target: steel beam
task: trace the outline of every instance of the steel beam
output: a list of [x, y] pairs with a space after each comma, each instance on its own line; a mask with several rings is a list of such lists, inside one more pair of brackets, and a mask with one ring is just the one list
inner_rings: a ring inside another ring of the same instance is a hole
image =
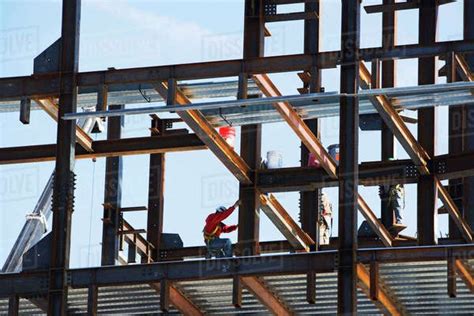
[[[386, 310], [389, 314], [393, 316], [398, 315], [404, 315], [406, 314], [401, 308], [400, 304], [393, 299], [387, 292], [384, 287], [378, 286], [376, 290], [376, 295], [377, 299], [375, 302], [378, 307], [383, 311]], [[371, 278], [372, 275], [367, 269], [364, 265], [359, 263], [357, 267], [358, 287], [370, 298], [370, 294], [373, 289], [371, 287], [373, 281]]]
[[[237, 76], [245, 69], [248, 74], [289, 72], [296, 71], [310, 71], [314, 63], [314, 56], [307, 54], [290, 55], [266, 57], [188, 64], [122, 69], [115, 69], [100, 71], [78, 73], [78, 86], [83, 87], [98, 87], [102, 85], [117, 86], [128, 83], [154, 83], [167, 80], [172, 77], [178, 80], [187, 80]], [[374, 59], [386, 60], [424, 57], [445, 55], [451, 52], [461, 53], [472, 52], [474, 40], [460, 40], [421, 45], [420, 44], [398, 45], [391, 50], [386, 50], [381, 47], [373, 47], [360, 50], [360, 58], [365, 61], [370, 61]], [[0, 100], [19, 99], [24, 97], [35, 98], [44, 98], [57, 96], [59, 89], [59, 76], [55, 74], [44, 74], [40, 75], [5, 78], [0, 78]], [[319, 52], [316, 61], [317, 66], [322, 69], [335, 67], [341, 61], [341, 52], [337, 51]]]
[[[194, 134], [172, 135], [158, 138], [150, 137], [141, 137], [113, 140], [93, 141], [92, 146], [93, 152], [89, 152], [85, 150], [80, 146], [76, 146], [76, 159], [85, 159], [111, 157], [131, 155], [152, 154], [171, 152], [179, 152], [197, 150], [202, 150], [207, 148], [201, 140]], [[46, 145], [39, 145], [4, 148], [0, 148], [0, 164], [6, 164], [25, 163], [55, 161], [56, 144], [48, 144]]]
[[[391, 104], [387, 97], [383, 95], [370, 97], [370, 100], [384, 121], [386, 125], [390, 128], [397, 138], [410, 157], [415, 163], [422, 174], [426, 175], [430, 173], [427, 166], [430, 157], [411, 133], [398, 113]], [[363, 63], [360, 63], [359, 69], [359, 73], [361, 85], [362, 88], [366, 89], [370, 88], [371, 77], [370, 73]]]
[[[58, 120], [57, 129], [57, 147], [52, 210], [53, 210], [51, 256], [49, 276], [48, 309], [48, 315], [66, 315], [67, 306], [68, 286], [67, 270], [69, 266], [71, 229], [71, 223], [74, 206], [74, 196], [75, 176], [73, 169], [75, 153], [76, 131], [76, 124], [75, 120], [70, 121]], [[62, 43], [60, 51], [59, 98], [59, 117], [76, 112], [77, 106], [77, 76], [79, 56], [79, 37], [81, 1], [77, 0], [68, 1], [64, 0], [62, 7], [62, 28], [61, 33]]]
[[[154, 261], [159, 261], [159, 255], [161, 237], [163, 230], [164, 202], [165, 160], [165, 153], [150, 154], [149, 171], [148, 202], [147, 223], [147, 241], [154, 246], [154, 250], [152, 253], [152, 257]], [[165, 134], [166, 128], [164, 122], [156, 117], [152, 118], [151, 137], [161, 138]], [[158, 135], [152, 130], [159, 129], [160, 134]]]
[[[367, 13], [371, 14], [372, 13], [392, 13], [396, 11], [416, 9], [420, 7], [420, 1], [414, 0], [408, 0], [405, 2], [385, 2], [381, 5], [369, 5], [364, 7]], [[432, 0], [437, 5], [441, 5], [451, 3], [457, 0]]]
[[[50, 98], [45, 99], [35, 99], [34, 101], [49, 115], [57, 122], [58, 120], [59, 111], [58, 106], [54, 100]], [[85, 149], [90, 152], [92, 152], [92, 138], [80, 127], [76, 125], [76, 138], [78, 143]]]
[[[120, 215], [122, 188], [122, 167], [123, 169], [122, 157], [110, 157], [106, 158], [105, 178], [104, 199], [104, 203], [102, 241], [102, 248], [101, 265], [115, 265], [119, 252], [119, 231], [121, 213]], [[115, 140], [121, 138], [121, 132], [124, 121], [124, 117], [113, 117], [108, 118], [107, 137], [108, 140]], [[111, 105], [110, 109], [122, 109], [124, 105]]]
[[[474, 229], [474, 177], [470, 176], [463, 179], [463, 207], [466, 220], [472, 229]], [[464, 114], [465, 118], [465, 126], [463, 134], [464, 151], [470, 151], [474, 150], [474, 108], [466, 106]], [[464, 40], [467, 41], [474, 39], [474, 3], [471, 1], [464, 1]], [[466, 62], [470, 69], [474, 69], [474, 56], [471, 54], [466, 54]]]
[[[243, 183], [239, 183], [239, 198], [241, 202], [238, 221], [239, 226], [237, 251], [239, 255], [254, 255], [259, 253], [259, 228], [260, 224], [259, 203], [259, 194], [254, 186]], [[255, 58], [260, 58], [264, 56], [265, 46], [265, 5], [263, 0], [245, 0], [244, 5], [243, 57], [244, 59]], [[249, 167], [255, 170], [260, 168], [261, 154], [262, 128], [260, 124], [253, 124], [241, 127], [241, 144], [240, 153], [243, 159]], [[242, 68], [239, 78], [238, 99], [248, 99], [248, 68]]]
[[463, 281], [470, 292], [474, 294], [474, 273], [467, 263], [460, 259], [456, 259], [455, 262], [455, 268], [457, 273]]
[[[340, 101], [340, 160], [338, 173], [339, 177], [339, 221], [338, 225], [339, 237], [339, 256], [340, 260], [338, 270], [338, 314], [344, 314], [357, 313], [357, 291], [356, 287], [357, 273], [356, 267], [357, 233], [358, 181], [358, 152], [359, 102], [356, 96], [351, 97], [342, 97]], [[357, 94], [359, 85], [359, 63], [358, 59], [360, 42], [360, 1], [342, 1], [341, 52], [341, 70], [340, 93]]]
[[[56, 159], [53, 200], [52, 206], [53, 212], [53, 220], [51, 254], [51, 258], [49, 274], [48, 315], [66, 315], [68, 289], [67, 274], [66, 270], [69, 266], [69, 260], [71, 240], [71, 220], [74, 207], [74, 188], [75, 184], [74, 163], [76, 136], [76, 120], [68, 121], [58, 120]], [[81, 5], [81, 0], [69, 1], [64, 0], [62, 8], [62, 26], [61, 33], [62, 43], [60, 51], [59, 98], [59, 118], [65, 114], [76, 112], [77, 93], [76, 74], [78, 70], [79, 54], [79, 29]]]
[[[384, 96], [378, 96], [371, 99], [374, 106], [377, 110], [384, 121], [391, 129], [416, 165], [422, 176], [419, 181], [424, 190], [423, 195], [434, 195], [435, 199], [438, 193], [449, 213], [461, 232], [463, 236], [468, 242], [472, 242], [472, 232], [469, 226], [465, 221], [446, 189], [441, 183], [437, 177], [431, 174], [428, 168], [428, 164], [430, 157], [421, 145], [414, 137], [401, 119], [400, 115], [396, 112], [388, 99]], [[360, 74], [361, 80], [367, 87], [367, 81], [370, 77], [370, 73], [361, 62], [360, 69]], [[427, 223], [418, 223], [423, 227], [430, 230], [434, 229], [434, 222]], [[432, 214], [428, 211], [422, 209], [420, 220], [426, 216], [425, 212]], [[434, 231], [426, 236], [434, 236]], [[421, 236], [420, 243], [424, 242], [423, 236]], [[434, 125], [434, 122], [429, 123]]]
[[[382, 47], [386, 50], [391, 50], [396, 45], [397, 29], [397, 17], [395, 12], [384, 12], [382, 15]], [[391, 158], [395, 158], [395, 141], [393, 133], [386, 124], [382, 121], [381, 136], [381, 161], [387, 161]], [[396, 61], [392, 60], [386, 60], [381, 63], [382, 68], [381, 71], [381, 87], [384, 88], [395, 87], [396, 78], [395, 73]], [[381, 222], [386, 227], [392, 227], [395, 221], [394, 214], [388, 207], [388, 198], [381, 198]], [[384, 0], [383, 5], [391, 5], [395, 4], [395, 0]]]
[[470, 227], [468, 223], [464, 220], [455, 203], [449, 194], [446, 189], [438, 179], [434, 177], [435, 184], [437, 188], [437, 190], [439, 197], [442, 201], [451, 217], [456, 224], [462, 235], [467, 242], [471, 243], [474, 241], [473, 232]]
[[19, 314], [19, 310], [20, 300], [19, 296], [15, 295], [11, 295], [8, 301], [8, 316], [18, 316]]
[[[303, 120], [288, 102], [278, 102], [273, 105], [276, 109], [301, 140], [311, 153], [313, 153], [321, 164], [328, 174], [334, 178], [337, 178], [336, 164], [332, 157], [329, 155], [320, 141], [308, 127]], [[282, 95], [277, 88], [266, 74], [260, 74], [252, 76], [257, 85], [266, 97], [276, 97]]]
[[[273, 104], [277, 110], [305, 145], [317, 158], [322, 168], [334, 179], [338, 179], [337, 166], [334, 160], [326, 150], [318, 138], [312, 132], [290, 104], [287, 102], [278, 102]], [[376, 233], [387, 245], [391, 245], [392, 239], [390, 235], [383, 225], [379, 221], [360, 195], [356, 194], [359, 209]], [[267, 97], [272, 97], [281, 96], [280, 92], [267, 75], [255, 75], [253, 78], [257, 85]], [[340, 181], [341, 170], [339, 170], [339, 179]], [[347, 92], [351, 94], [356, 92]], [[357, 112], [359, 106], [356, 106]], [[340, 99], [345, 100], [345, 97]], [[357, 182], [354, 184], [357, 186]], [[358, 118], [358, 113], [356, 115]]]
[[[463, 132], [465, 124], [465, 115], [464, 106], [453, 106], [449, 107], [448, 120], [448, 148], [449, 154], [456, 154], [463, 151]], [[446, 57], [446, 75], [448, 83], [455, 82], [464, 76], [457, 74], [458, 69], [462, 67], [458, 61], [459, 60], [455, 54], [449, 54]], [[462, 215], [464, 216], [462, 193], [462, 179], [450, 179], [449, 184], [449, 191], [455, 200], [456, 205]], [[452, 238], [458, 238], [462, 236], [453, 219], [449, 218], [448, 228], [449, 226], [449, 236]], [[470, 80], [467, 78], [463, 80]], [[468, 74], [465, 71], [464, 74]]]
[[98, 310], [97, 312], [98, 306], [98, 287], [94, 285], [90, 285], [88, 289], [87, 304], [87, 313], [88, 315], [97, 316], [98, 314]]
[[[322, 251], [315, 252], [292, 254], [274, 254], [276, 255], [229, 258], [221, 260], [192, 260], [118, 266], [109, 266], [90, 268], [68, 269], [71, 288], [87, 288], [91, 285], [104, 286], [153, 283], [165, 278], [171, 281], [231, 278], [237, 276], [295, 275], [307, 273], [307, 271], [324, 272], [333, 272], [336, 267], [336, 261], [337, 251]], [[396, 263], [438, 261], [446, 261], [450, 251], [454, 257], [466, 260], [474, 259], [474, 244], [462, 245], [415, 247], [380, 248], [360, 249], [357, 253], [358, 263], [369, 264], [375, 259], [380, 263]], [[34, 293], [41, 294], [47, 292], [48, 271], [33, 271], [35, 272], [0, 274], [0, 297], [7, 297], [14, 294], [23, 295]], [[230, 264], [231, 270], [222, 269], [223, 263]]]
[[452, 298], [456, 297], [457, 295], [457, 285], [456, 274], [455, 259], [452, 255], [451, 253], [448, 254], [447, 265], [447, 288], [448, 296]]
[[263, 281], [256, 277], [241, 277], [242, 284], [266, 307], [275, 315], [289, 316], [294, 314], [274, 293], [270, 291]]
[[261, 193], [260, 198], [260, 207], [271, 221], [279, 230], [296, 250], [305, 250], [307, 253], [314, 244], [314, 240], [298, 226], [298, 225], [291, 217], [284, 208], [273, 195], [267, 196]]
[[[418, 216], [417, 220], [418, 230], [418, 237], [420, 245], [437, 244], [435, 223], [437, 194], [435, 188], [433, 176], [422, 176], [417, 187], [417, 206]], [[430, 45], [436, 42], [437, 24], [437, 4], [430, 0], [420, 0], [419, 21], [419, 43], [422, 45]], [[425, 149], [427, 155], [431, 157], [435, 155], [436, 133], [436, 109], [432, 108], [418, 110], [418, 140], [421, 147]], [[418, 69], [418, 82], [420, 85], [436, 83], [436, 57], [419, 58]]]
[[[183, 120], [196, 134], [228, 169], [239, 181], [246, 184], [250, 184], [251, 182], [249, 174], [250, 172], [250, 168], [245, 162], [233, 149], [218, 133], [200, 112], [196, 110], [188, 110], [190, 111], [176, 112]], [[155, 84], [155, 88], [160, 95], [165, 99], [168, 97], [167, 89], [167, 84], [163, 83]], [[189, 100], [182, 92], [178, 91], [176, 97], [176, 103], [182, 105], [191, 104]]]
[[[318, 250], [320, 243], [320, 234], [319, 230], [320, 214], [320, 199], [321, 189], [316, 189], [312, 191], [300, 191], [300, 220], [302, 228], [315, 243], [312, 250]], [[320, 19], [308, 19], [304, 21], [304, 53], [318, 55], [320, 48]], [[309, 72], [303, 72], [303, 74], [309, 74], [310, 78], [303, 80], [303, 90], [309, 93], [316, 93], [321, 92], [322, 71], [317, 65], [313, 65]], [[316, 273], [309, 272], [307, 275], [306, 294], [306, 299], [308, 303], [315, 304], [316, 300]], [[320, 0], [313, 1], [305, 1], [304, 6], [304, 12], [309, 13], [314, 12], [317, 16], [321, 16], [322, 4]], [[319, 132], [321, 127], [319, 119], [306, 120], [305, 123], [313, 134], [319, 137]], [[301, 142], [301, 166], [304, 167], [308, 165], [309, 155], [310, 152], [303, 142]]]
[[[174, 286], [172, 284], [168, 284], [169, 298], [169, 303], [173, 305], [177, 309], [184, 315], [195, 316], [201, 316], [205, 314], [179, 290]], [[162, 290], [159, 281], [154, 283], [150, 283], [150, 286], [160, 294], [160, 301], [161, 297]], [[161, 306], [161, 301], [160, 304]]]

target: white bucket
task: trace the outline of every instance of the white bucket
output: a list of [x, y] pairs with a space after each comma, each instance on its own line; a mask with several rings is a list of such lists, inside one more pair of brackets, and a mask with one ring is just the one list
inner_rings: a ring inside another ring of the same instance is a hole
[[268, 151], [267, 154], [267, 167], [268, 169], [272, 169], [281, 168], [283, 165], [283, 160], [282, 153], [278, 151]]

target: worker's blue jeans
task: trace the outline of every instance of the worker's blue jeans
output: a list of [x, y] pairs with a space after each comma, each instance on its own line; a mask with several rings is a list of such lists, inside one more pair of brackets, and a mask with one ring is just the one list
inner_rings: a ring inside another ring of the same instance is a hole
[[233, 257], [232, 244], [229, 238], [218, 238], [216, 237], [207, 243], [207, 245], [208, 251], [211, 256], [216, 256], [217, 258], [228, 257]]

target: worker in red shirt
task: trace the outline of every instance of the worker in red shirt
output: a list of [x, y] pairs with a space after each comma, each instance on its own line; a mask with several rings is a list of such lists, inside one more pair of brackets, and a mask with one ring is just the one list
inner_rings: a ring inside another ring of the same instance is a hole
[[209, 215], [206, 219], [206, 223], [203, 232], [204, 238], [208, 251], [208, 256], [210, 257], [214, 256], [218, 258], [225, 257], [233, 257], [232, 244], [229, 238], [220, 238], [221, 233], [229, 233], [237, 229], [239, 225], [227, 225], [222, 222], [224, 220], [232, 214], [236, 207], [240, 205], [240, 201], [236, 201], [231, 207], [227, 208], [223, 206], [218, 207], [215, 212]]

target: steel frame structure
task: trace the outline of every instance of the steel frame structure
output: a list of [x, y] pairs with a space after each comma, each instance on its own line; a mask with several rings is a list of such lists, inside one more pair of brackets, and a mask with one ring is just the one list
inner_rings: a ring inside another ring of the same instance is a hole
[[[81, 0], [63, 0], [59, 72], [0, 79], [0, 100], [21, 101], [20, 121], [28, 123], [32, 99], [57, 120], [57, 143], [36, 146], [0, 148], [0, 164], [56, 161], [54, 182], [52, 242], [49, 268], [0, 275], [0, 296], [9, 298], [9, 315], [17, 315], [21, 297], [27, 298], [51, 315], [68, 314], [68, 293], [69, 289], [86, 288], [88, 293], [87, 313], [97, 315], [100, 287], [148, 283], [159, 294], [161, 311], [169, 313], [171, 305], [185, 315], [203, 315], [203, 311], [177, 283], [186, 280], [233, 279], [232, 304], [237, 307], [242, 307], [242, 292], [245, 288], [274, 315], [294, 315], [291, 306], [268, 285], [263, 276], [302, 274], [306, 276], [306, 300], [310, 305], [317, 302], [316, 282], [319, 273], [337, 272], [337, 314], [351, 314], [357, 312], [357, 287], [385, 314], [401, 315], [407, 312], [380, 277], [379, 265], [390, 263], [407, 263], [445, 261], [447, 266], [446, 295], [457, 296], [456, 273], [470, 290], [474, 291], [473, 275], [469, 260], [474, 258], [473, 232], [474, 226], [474, 107], [458, 106], [450, 108], [450, 147], [448, 155], [436, 155], [434, 136], [436, 132], [434, 107], [418, 110], [418, 139], [413, 136], [389, 99], [383, 95], [372, 95], [370, 99], [382, 119], [381, 161], [358, 164], [359, 90], [395, 87], [395, 59], [419, 58], [419, 85], [436, 83], [435, 59], [439, 57], [447, 60], [443, 71], [449, 82], [474, 80], [474, 6], [473, 2], [464, 0], [464, 40], [436, 43], [437, 10], [439, 6], [453, 1], [407, 1], [383, 0], [383, 4], [365, 7], [368, 13], [382, 13], [382, 47], [360, 49], [360, 22], [361, 0], [342, 0], [341, 51], [319, 52], [320, 31], [319, 18], [323, 13], [320, 0], [245, 0], [243, 59], [189, 64], [78, 73], [78, 55]], [[267, 74], [298, 71], [303, 83], [300, 94], [321, 92], [322, 70], [339, 66], [341, 70], [340, 93], [340, 163], [338, 167], [319, 140], [321, 124], [319, 119], [303, 120], [288, 101], [274, 101], [273, 106], [301, 140], [301, 167], [266, 170], [260, 169], [261, 145], [261, 124], [242, 125], [240, 154], [235, 152], [219, 135], [198, 109], [184, 108], [176, 112], [193, 132], [169, 129], [170, 122], [152, 114], [151, 136], [127, 139], [121, 139], [122, 117], [108, 117], [108, 140], [92, 141], [76, 124], [76, 119], [62, 119], [77, 112], [77, 96], [81, 91], [98, 92], [98, 111], [123, 108], [107, 104], [108, 88], [129, 84], [145, 84], [153, 87], [168, 105], [190, 105], [191, 101], [179, 88], [179, 80], [227, 77], [238, 77], [238, 100], [254, 97], [248, 93], [248, 80], [253, 79], [266, 97], [282, 96]], [[242, 202], [239, 212], [239, 233], [235, 259], [203, 259], [205, 248], [163, 249], [161, 240], [163, 231], [165, 159], [167, 152], [201, 150], [210, 149], [239, 181], [239, 196]], [[70, 239], [75, 186], [74, 159], [106, 157], [106, 169], [102, 253], [102, 268], [69, 269]], [[381, 200], [382, 212], [380, 222], [358, 193], [358, 185], [374, 186], [397, 183], [413, 183], [418, 185], [418, 239], [395, 238], [387, 231], [394, 223], [393, 214], [387, 211], [387, 200]], [[150, 154], [148, 207], [122, 208], [121, 203], [122, 155]], [[264, 24], [304, 19], [304, 53], [298, 55], [265, 57], [264, 38], [270, 35]], [[320, 246], [318, 226], [319, 195], [321, 188], [339, 186], [339, 235], [327, 246]], [[396, 11], [419, 8], [419, 44], [396, 45]], [[299, 190], [301, 227], [297, 224], [273, 196], [264, 194]], [[260, 207], [288, 240], [276, 242], [259, 242], [259, 213]], [[450, 218], [450, 238], [437, 240], [435, 230], [436, 204], [438, 193]], [[148, 219], [145, 237], [122, 218], [124, 211], [147, 211]], [[357, 237], [357, 215], [359, 209], [378, 236], [377, 240], [365, 240]], [[277, 14], [276, 8], [282, 4], [304, 3], [304, 13]], [[393, 161], [395, 136], [409, 155], [410, 159]], [[137, 253], [142, 263], [116, 266], [120, 261], [119, 250], [128, 247], [127, 263], [135, 263]], [[311, 152], [321, 161], [322, 169], [309, 168], [306, 163]], [[371, 72], [365, 67], [364, 62], [372, 62]], [[440, 180], [450, 180], [448, 189]], [[200, 260], [182, 260], [200, 256]], [[461, 118], [461, 128], [455, 120]]]

